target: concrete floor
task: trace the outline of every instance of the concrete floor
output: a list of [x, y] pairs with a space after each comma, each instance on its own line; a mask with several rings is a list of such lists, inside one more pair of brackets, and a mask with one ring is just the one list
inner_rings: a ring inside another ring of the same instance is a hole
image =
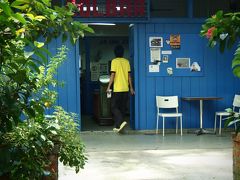
[[79, 179], [84, 180], [156, 180], [160, 179], [167, 180], [224, 180], [229, 180], [233, 179], [232, 174], [232, 145], [230, 133], [227, 133], [221, 136], [213, 135], [203, 135], [197, 136], [194, 134], [184, 134], [183, 136], [172, 134], [167, 134], [163, 138], [161, 134], [157, 135], [149, 133], [143, 134], [145, 133], [136, 134], [136, 133], [121, 135], [110, 132], [91, 132], [81, 133], [81, 137], [86, 147], [88, 159], [84, 169], [77, 174], [75, 174], [74, 170], [61, 164], [59, 168], [59, 180], [75, 180]]

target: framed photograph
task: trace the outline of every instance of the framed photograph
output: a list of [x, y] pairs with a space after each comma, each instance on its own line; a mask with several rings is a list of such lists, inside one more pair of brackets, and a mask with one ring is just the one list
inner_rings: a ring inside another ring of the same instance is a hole
[[175, 34], [171, 34], [170, 37], [170, 44], [171, 48], [176, 49], [180, 49], [181, 43], [181, 39], [179, 34], [173, 35]]
[[152, 47], [163, 47], [163, 38], [161, 37], [149, 37], [149, 46]]
[[176, 58], [176, 68], [190, 68], [190, 58]]
[[162, 58], [162, 63], [168, 63], [169, 60], [168, 55], [163, 55]]

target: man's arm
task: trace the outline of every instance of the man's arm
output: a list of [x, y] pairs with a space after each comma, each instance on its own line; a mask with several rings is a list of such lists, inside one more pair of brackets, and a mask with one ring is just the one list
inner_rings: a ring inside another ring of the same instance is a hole
[[110, 79], [107, 90], [106, 91], [106, 92], [110, 91], [112, 85], [114, 81], [115, 73], [116, 72], [112, 72], [110, 78]]
[[132, 83], [131, 75], [129, 71], [128, 75], [128, 79], [130, 88], [131, 95], [134, 95], [135, 93]]

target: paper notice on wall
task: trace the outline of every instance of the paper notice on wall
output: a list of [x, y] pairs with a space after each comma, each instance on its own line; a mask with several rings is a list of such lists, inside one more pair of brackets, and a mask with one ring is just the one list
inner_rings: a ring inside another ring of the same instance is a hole
[[160, 70], [159, 65], [149, 65], [149, 72], [159, 72]]
[[171, 55], [172, 53], [172, 51], [170, 50], [163, 50], [162, 53], [164, 55]]
[[159, 62], [160, 62], [161, 58], [161, 55], [160, 48], [150, 48], [150, 55], [151, 61], [152, 63]]

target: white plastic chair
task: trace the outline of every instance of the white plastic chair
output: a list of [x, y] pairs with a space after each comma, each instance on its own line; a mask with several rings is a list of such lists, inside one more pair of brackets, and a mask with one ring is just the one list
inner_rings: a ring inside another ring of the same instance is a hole
[[[226, 117], [230, 115], [230, 113], [225, 111], [220, 111], [222, 112], [216, 112], [215, 115], [214, 131], [216, 134], [216, 123], [218, 115], [219, 117], [219, 135], [221, 135], [221, 129], [222, 123], [221, 123], [223, 119], [222, 118], [223, 116]], [[236, 111], [236, 108], [239, 108], [240, 108], [240, 100], [240, 95], [235, 95], [234, 98], [232, 106], [233, 104], [233, 111]], [[235, 123], [235, 127], [236, 129], [236, 125]], [[239, 109], [239, 113], [240, 111], [240, 109]]]
[[[179, 113], [178, 110], [178, 96], [156, 96], [157, 114], [156, 132], [157, 135], [158, 131], [158, 125], [159, 117], [162, 117], [163, 121], [163, 135], [164, 137], [165, 123], [165, 118], [168, 117], [176, 117], [176, 133], [177, 135], [178, 127], [178, 117], [180, 117], [180, 121], [181, 137], [182, 135], [182, 113]], [[161, 110], [159, 109], [168, 109], [166, 108], [173, 109], [174, 107], [175, 111], [175, 112], [166, 113], [160, 112]]]

